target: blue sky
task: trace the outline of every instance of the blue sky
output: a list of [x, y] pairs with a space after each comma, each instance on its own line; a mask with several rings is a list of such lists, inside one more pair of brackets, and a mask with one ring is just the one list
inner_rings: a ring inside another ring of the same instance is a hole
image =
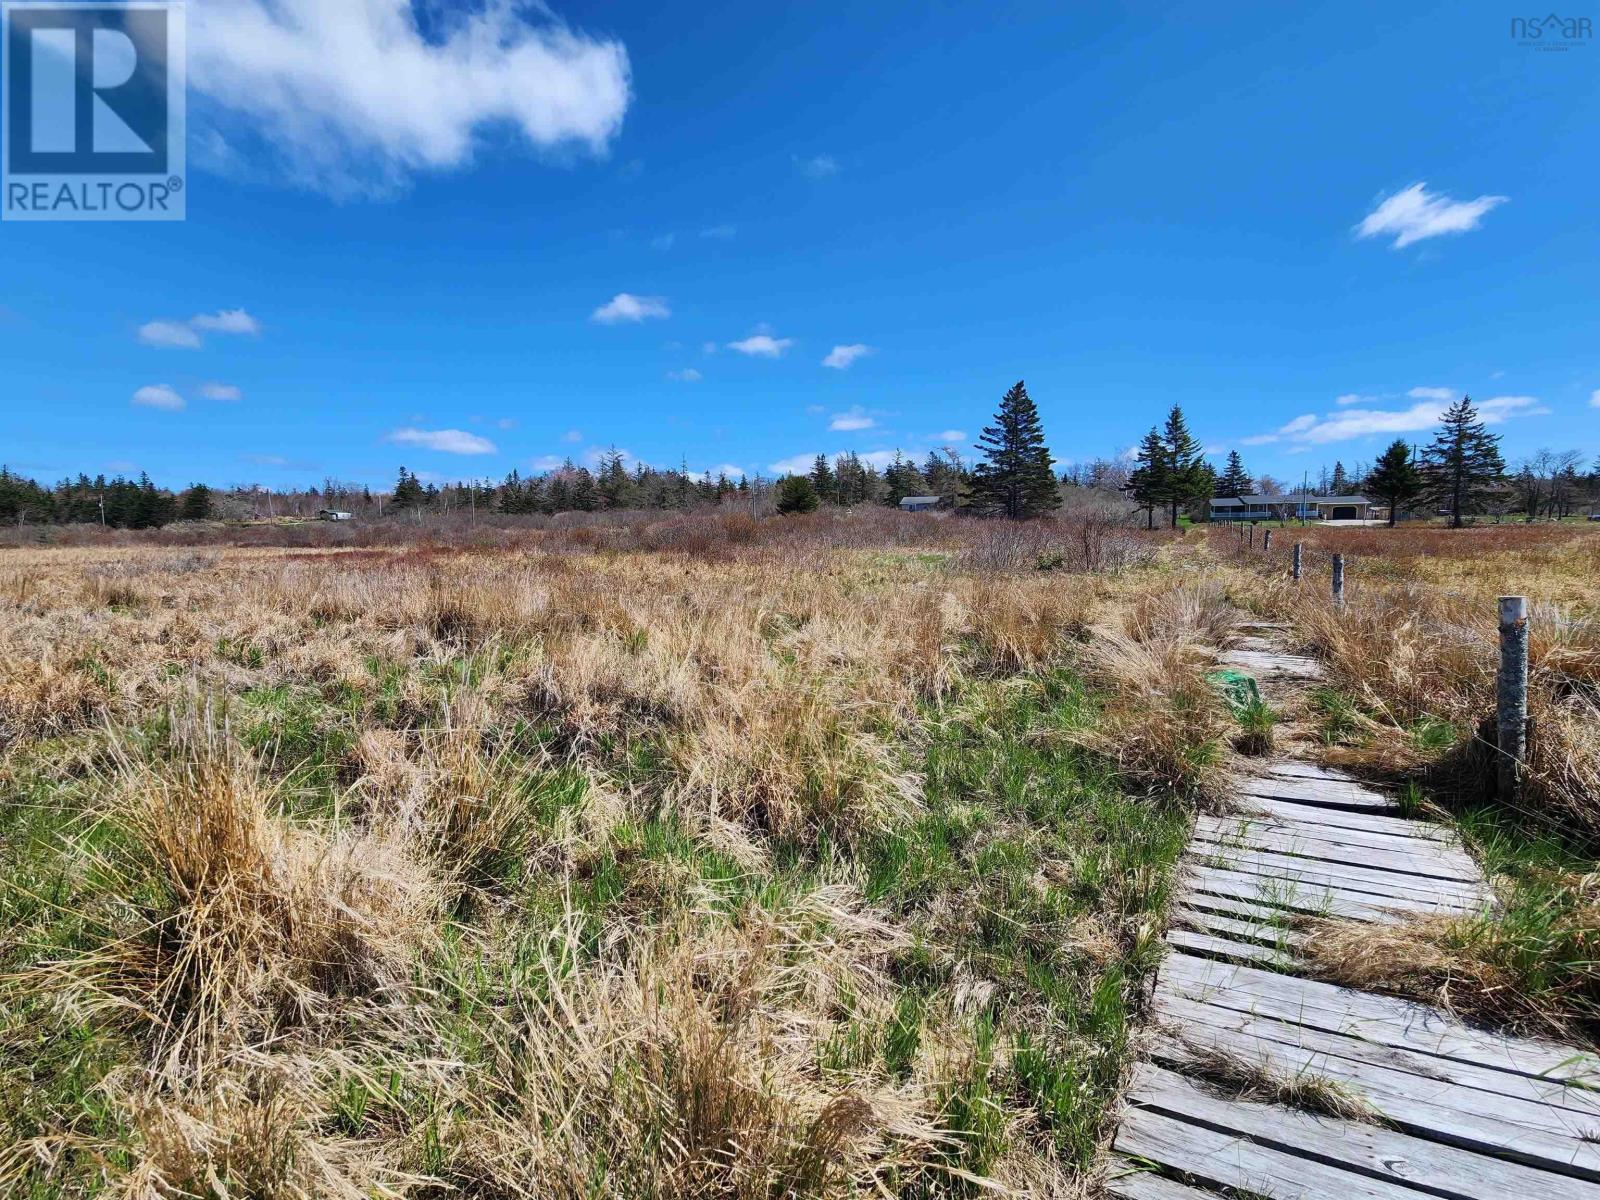
[[1515, 43], [1505, 5], [1225, 5], [556, 3], [558, 21], [508, 4], [199, 0], [190, 7], [190, 214], [184, 224], [3, 224], [0, 234], [0, 460], [48, 479], [73, 470], [148, 470], [159, 482], [388, 483], [401, 463], [431, 478], [497, 477], [616, 445], [650, 463], [759, 472], [813, 453], [969, 446], [1009, 383], [1026, 378], [1058, 460], [1084, 459], [1130, 446], [1177, 401], [1206, 445], [1283, 478], [1372, 457], [1395, 435], [1423, 439], [1437, 406], [1463, 390], [1488, 403], [1511, 460], [1542, 446], [1600, 454], [1599, 44], [1551, 54]]

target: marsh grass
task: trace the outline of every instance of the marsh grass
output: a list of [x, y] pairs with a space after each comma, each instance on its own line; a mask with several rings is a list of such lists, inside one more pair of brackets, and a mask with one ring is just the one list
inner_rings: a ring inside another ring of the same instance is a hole
[[[410, 547], [345, 553], [227, 550], [175, 566], [162, 551], [13, 551], [0, 568], [0, 1010], [0, 1192], [33, 1197], [599, 1197], [1074, 1194], [1089, 1176], [1124, 1069], [1142, 983], [1156, 961], [1172, 869], [1226, 726], [1200, 676], [1220, 616], [1214, 588], [1143, 604], [1126, 625], [1118, 611], [1141, 584], [1029, 571], [999, 580], [955, 568], [944, 549], [891, 542], [867, 552], [822, 547], [843, 528], [799, 525], [789, 549], [744, 540], [693, 551], [698, 527], [655, 531], [671, 550], [614, 552], [645, 532], [596, 528], [515, 552]], [[1126, 662], [1090, 657], [1091, 630], [1119, 629]]]

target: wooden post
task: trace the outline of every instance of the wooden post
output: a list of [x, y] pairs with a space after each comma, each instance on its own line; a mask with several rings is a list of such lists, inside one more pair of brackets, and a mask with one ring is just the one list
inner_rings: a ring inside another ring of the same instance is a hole
[[1293, 547], [1292, 558], [1292, 577], [1295, 582], [1299, 582], [1302, 577], [1303, 553], [1303, 543], [1296, 542]]
[[1263, 551], [1270, 551], [1272, 539], [1272, 530], [1269, 528], [1264, 531], [1263, 542]]
[[1344, 558], [1341, 553], [1335, 553], [1332, 557], [1332, 595], [1334, 604], [1340, 608], [1344, 603], [1345, 577], [1345, 569]]
[[1500, 661], [1497, 685], [1498, 798], [1503, 803], [1518, 803], [1521, 798], [1527, 742], [1528, 698], [1528, 609], [1526, 596], [1508, 596], [1499, 598]]
[[1256, 527], [1254, 523], [1251, 523], [1249, 530], [1249, 542], [1250, 548], [1254, 549], [1256, 538]]

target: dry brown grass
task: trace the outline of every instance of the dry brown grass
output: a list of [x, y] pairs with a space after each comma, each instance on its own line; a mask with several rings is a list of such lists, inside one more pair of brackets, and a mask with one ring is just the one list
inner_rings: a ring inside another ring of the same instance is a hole
[[[991, 714], [1014, 692], [1055, 724], [1017, 737], [1068, 748], [1069, 703], [1043, 681], [1074, 667], [1101, 680], [1106, 754], [1161, 802], [1211, 788], [1221, 713], [1201, 674], [1228, 621], [1217, 590], [1181, 590], [1117, 616], [1140, 582], [1024, 570], [1001, 579], [951, 568], [945, 550], [817, 550], [841, 527], [799, 524], [793, 551], [738, 540], [714, 553], [701, 528], [581, 531], [513, 553], [403, 546], [330, 552], [235, 548], [202, 555], [136, 547], [5, 551], [0, 567], [0, 772], [7, 843], [0, 1106], [15, 1143], [0, 1152], [0, 1189], [134, 1197], [663, 1196], [1073, 1194], [1116, 1074], [1118, 1028], [1046, 1044], [1082, 1078], [1011, 1062], [1018, 1034], [1051, 1018], [1010, 979], [984, 975], [998, 951], [1093, 978], [1147, 949], [1153, 916], [1124, 909], [1159, 897], [1162, 841], [1059, 847], [1012, 815], [986, 828], [987, 778], [950, 810], [930, 815], [922, 751], [942, 731], [929, 711], [979, 688]], [[992, 913], [961, 910], [967, 874], [1042, 845], [1055, 856], [995, 882]], [[896, 914], [867, 902], [869, 844], [912, 899]], [[924, 826], [946, 842], [910, 873], [881, 846]], [[664, 553], [583, 553], [579, 547], [649, 537], [671, 544]], [[1103, 914], [1076, 896], [1079, 865], [1105, 888]], [[959, 926], [980, 950], [965, 958], [930, 934]], [[1019, 779], [1014, 813], [1049, 807]], [[1097, 627], [1115, 627], [1098, 654], [1086, 649]]]

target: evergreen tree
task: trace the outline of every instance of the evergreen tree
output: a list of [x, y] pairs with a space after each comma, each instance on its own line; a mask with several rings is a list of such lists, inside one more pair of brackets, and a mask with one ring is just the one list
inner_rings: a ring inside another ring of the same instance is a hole
[[1451, 406], [1441, 418], [1441, 427], [1423, 457], [1423, 472], [1427, 482], [1427, 494], [1441, 503], [1449, 511], [1451, 527], [1461, 527], [1467, 514], [1478, 509], [1502, 480], [1505, 468], [1499, 449], [1499, 438], [1488, 432], [1467, 395]]
[[1210, 498], [1213, 482], [1203, 458], [1203, 449], [1190, 433], [1180, 407], [1175, 404], [1169, 413], [1162, 435], [1167, 471], [1165, 499], [1170, 511], [1170, 528], [1177, 529], [1179, 508]]
[[195, 483], [183, 495], [180, 503], [178, 515], [180, 520], [208, 520], [212, 514], [213, 502], [211, 490], [204, 483]]
[[839, 503], [838, 480], [826, 456], [819, 453], [815, 458], [810, 476], [813, 487], [820, 501], [831, 503]]
[[784, 515], [815, 512], [821, 503], [809, 476], [790, 475], [779, 481], [776, 492], [776, 511]]
[[403, 510], [418, 507], [424, 502], [425, 493], [415, 474], [409, 472], [402, 465], [400, 469], [392, 500], [393, 507]]
[[1395, 526], [1399, 509], [1417, 499], [1424, 492], [1424, 478], [1413, 461], [1411, 449], [1404, 439], [1396, 439], [1378, 459], [1364, 485], [1367, 491], [1390, 507], [1389, 526]]
[[633, 484], [625, 465], [625, 456], [613, 446], [602, 454], [597, 467], [597, 477], [595, 482], [601, 505], [608, 510], [628, 507], [632, 498]]
[[1343, 464], [1342, 461], [1336, 461], [1330, 483], [1331, 494], [1342, 495], [1348, 494], [1352, 484]]
[[971, 504], [981, 515], [997, 515], [1012, 519], [1025, 519], [1047, 514], [1059, 506], [1061, 501], [1037, 410], [1021, 380], [1006, 393], [997, 412], [994, 425], [984, 429], [977, 444], [986, 459], [973, 471]]
[[1136, 459], [1139, 464], [1131, 474], [1124, 488], [1147, 514], [1147, 529], [1154, 529], [1154, 512], [1170, 493], [1170, 472], [1167, 448], [1159, 430], [1153, 426], [1141, 443]]
[[1253, 492], [1253, 480], [1243, 465], [1241, 457], [1237, 451], [1230, 451], [1225, 469], [1217, 482], [1214, 495], [1218, 498], [1240, 498]]

